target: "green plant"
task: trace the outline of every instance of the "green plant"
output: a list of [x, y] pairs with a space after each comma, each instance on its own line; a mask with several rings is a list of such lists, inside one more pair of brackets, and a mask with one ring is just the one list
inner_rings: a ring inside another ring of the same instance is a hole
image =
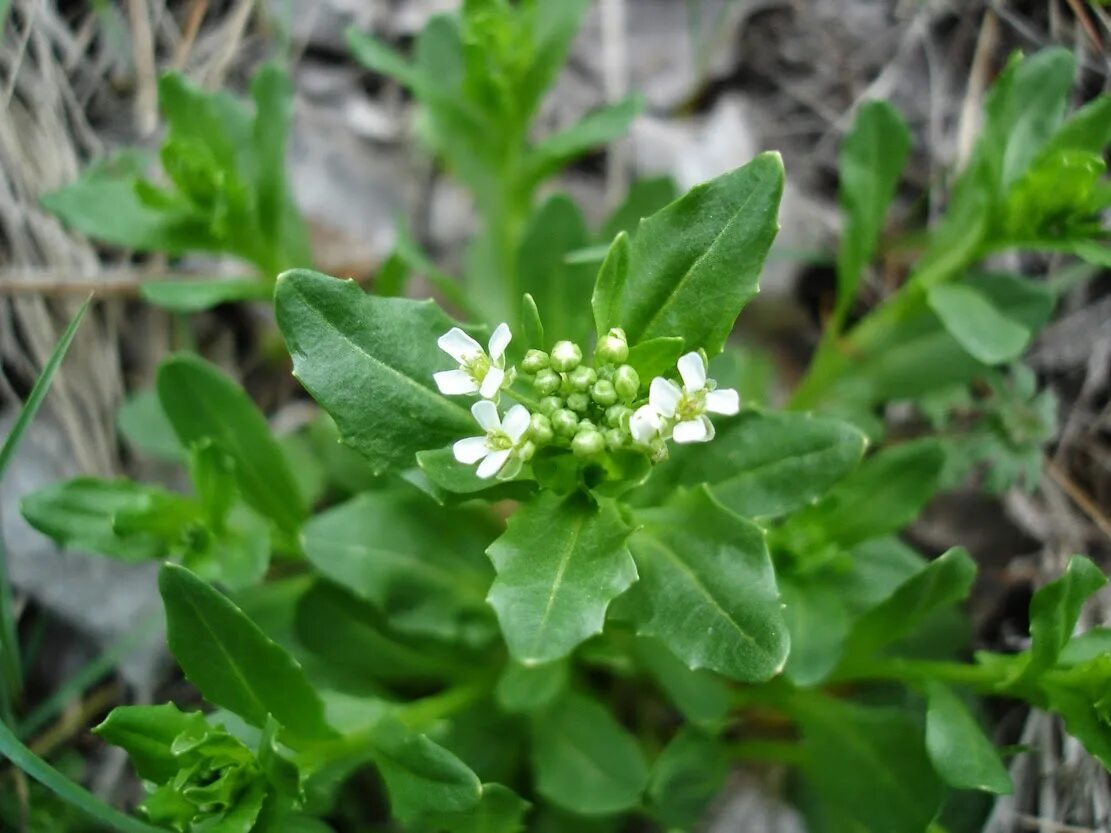
[[[404, 80], [427, 110], [426, 137], [472, 189], [486, 221], [482, 242], [505, 257], [488, 288], [465, 281], [463, 295], [484, 320], [460, 324], [434, 302], [387, 296], [305, 269], [286, 270], [275, 283], [276, 318], [301, 383], [329, 416], [291, 438], [276, 439], [243, 390], [196, 356], [167, 358], [145, 418], [122, 421], [132, 440], [187, 462], [193, 496], [133, 483], [79, 479], [29, 495], [22, 508], [29, 522], [61, 542], [128, 559], [159, 559], [170, 650], [213, 712], [167, 706], [120, 706], [95, 731], [126, 750], [149, 791], [142, 812], [173, 831], [326, 831], [332, 828], [426, 831], [618, 830], [632, 815], [667, 830], [693, 827], [737, 760], [775, 760], [798, 768], [800, 801], [816, 830], [915, 833], [945, 828], [948, 803], [961, 791], [1010, 792], [1008, 772], [976, 715], [976, 696], [1012, 698], [1057, 713], [1090, 753], [1111, 768], [1111, 655], [1106, 628], [1073, 636], [1085, 600], [1107, 582], [1101, 570], [1081, 555], [1031, 600], [1029, 649], [965, 657], [962, 613], [977, 567], [960, 547], [928, 561], [896, 536], [958, 472], [953, 459], [990, 447], [999, 487], [1037, 474], [1040, 443], [1052, 433], [1051, 402], [1014, 361], [1053, 309], [1045, 284], [1014, 275], [978, 274], [979, 261], [1000, 248], [1062, 249], [1102, 262], [1106, 187], [1097, 158], [1111, 137], [1111, 98], [1101, 98], [1065, 120], [1072, 59], [1055, 50], [1011, 63], [990, 95], [983, 137], [903, 287], [853, 324], [858, 288], [877, 249], [910, 142], [896, 113], [884, 104], [864, 105], [843, 149], [845, 233], [838, 259], [839, 296], [814, 363], [787, 411], [742, 407], [731, 333], [775, 237], [784, 170], [777, 154], [765, 154], [629, 224], [615, 219], [606, 255], [591, 283], [532, 284], [530, 236], [521, 230], [533, 189], [521, 130], [558, 63], [581, 4], [466, 3], [462, 22], [437, 18], [421, 36], [413, 66], [373, 43], [355, 39], [365, 61]], [[911, 440], [885, 442], [880, 406], [909, 399], [942, 430]], [[465, 104], [505, 116], [510, 149], [483, 156], [456, 110]], [[3, 733], [0, 748], [54, 790], [67, 787]], [[372, 772], [384, 791], [392, 822], [372, 802], [350, 800]], [[447, 77], [469, 79], [450, 95], [438, 84]], [[558, 264], [582, 242], [556, 248]], [[462, 61], [453, 77], [437, 61]]]

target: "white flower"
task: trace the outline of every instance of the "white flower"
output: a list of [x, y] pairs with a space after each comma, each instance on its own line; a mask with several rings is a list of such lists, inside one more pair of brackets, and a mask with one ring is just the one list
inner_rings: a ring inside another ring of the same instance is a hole
[[441, 393], [451, 395], [479, 393], [484, 399], [495, 399], [506, 381], [505, 352], [512, 336], [507, 323], [502, 323], [494, 330], [489, 342], [489, 353], [474, 339], [458, 328], [453, 328], [438, 339], [438, 346], [459, 363], [459, 369], [435, 373], [434, 378]]
[[659, 414], [651, 404], [645, 404], [636, 410], [632, 415], [629, 421], [629, 429], [635, 441], [646, 446], [659, 434], [663, 426], [663, 422]]
[[731, 389], [717, 390], [714, 381], [707, 379], [705, 363], [699, 353], [691, 352], [678, 359], [678, 369], [683, 381], [683, 388], [661, 376], [652, 380], [649, 391], [649, 404], [659, 415], [672, 423], [672, 438], [678, 443], [707, 442], [713, 438], [715, 430], [706, 413], [710, 412], [725, 415], [734, 415], [740, 410], [739, 392]]
[[505, 479], [513, 478], [521, 468], [521, 461], [513, 454], [519, 447], [530, 424], [531, 415], [523, 405], [516, 405], [508, 411], [503, 419], [499, 417], [496, 404], [486, 399], [475, 402], [471, 410], [477, 422], [487, 433], [483, 436], [466, 438], [456, 442], [453, 447], [454, 456], [458, 462], [468, 465], [479, 463], [476, 473], [479, 478], [486, 479], [498, 475]]

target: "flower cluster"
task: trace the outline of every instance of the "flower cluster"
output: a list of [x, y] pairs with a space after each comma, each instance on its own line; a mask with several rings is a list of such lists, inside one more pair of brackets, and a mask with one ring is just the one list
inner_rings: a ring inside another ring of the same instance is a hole
[[[652, 379], [645, 398], [638, 370], [628, 363], [629, 349], [624, 331], [616, 327], [599, 339], [591, 364], [585, 363], [582, 348], [570, 341], [558, 341], [549, 353], [534, 349], [527, 352], [518, 368], [505, 368], [506, 351], [513, 336], [505, 323], [496, 328], [486, 349], [457, 327], [440, 337], [438, 345], [459, 364], [459, 368], [434, 374], [440, 392], [449, 395], [480, 394], [471, 411], [484, 434], [460, 440], [454, 446], [454, 458], [466, 465], [477, 464], [478, 477], [511, 479], [540, 451], [547, 448], [568, 450], [581, 459], [596, 458], [605, 453], [626, 450], [642, 453], [657, 463], [667, 457], [666, 440], [682, 443], [707, 442], [714, 437], [714, 427], [707, 414], [735, 415], [741, 406], [736, 390], [717, 389], [715, 381], [708, 379], [705, 358], [700, 352], [688, 352], [677, 361], [682, 386], [662, 376]], [[502, 392], [527, 404], [516, 404], [500, 416], [497, 403]], [[513, 390], [519, 375], [530, 390]]]

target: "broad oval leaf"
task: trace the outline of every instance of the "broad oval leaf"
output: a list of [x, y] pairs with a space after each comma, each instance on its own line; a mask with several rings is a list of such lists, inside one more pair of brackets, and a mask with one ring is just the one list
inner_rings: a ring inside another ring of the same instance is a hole
[[144, 281], [139, 288], [142, 298], [154, 305], [172, 312], [191, 313], [202, 311], [227, 303], [246, 300], [267, 300], [271, 294], [271, 283], [260, 278], [220, 278], [215, 279], [163, 280]]
[[648, 792], [651, 802], [651, 814], [668, 829], [685, 830], [695, 828], [705, 814], [711, 802], [722, 788], [729, 773], [730, 762], [727, 750], [722, 742], [685, 726], [667, 745], [653, 764]]
[[946, 685], [933, 681], [928, 684], [928, 705], [926, 729], [926, 746], [935, 769], [946, 783], [957, 789], [977, 789], [999, 794], [1012, 794], [1013, 788], [1010, 777], [993, 744], [984, 734], [980, 725], [957, 696]]
[[782, 671], [788, 655], [789, 637], [783, 617], [775, 577], [762, 530], [718, 504], [703, 487], [680, 496], [668, 507], [643, 512], [637, 516], [643, 527], [629, 540], [641, 579], [630, 594], [639, 633], [657, 638], [692, 669], [707, 668], [741, 681], [766, 681]]
[[490, 546], [487, 552], [498, 573], [487, 598], [495, 609], [512, 657], [527, 666], [563, 658], [587, 638], [601, 632], [609, 603], [637, 579], [637, 570], [625, 542], [630, 532], [611, 503], [592, 505], [585, 496], [577, 493], [563, 497], [547, 491], [520, 509], [509, 521], [507, 531]]
[[306, 270], [294, 270], [279, 276], [276, 294], [277, 319], [294, 361], [294, 374], [335, 421], [345, 441], [368, 458], [376, 471], [409, 466], [416, 451], [439, 447], [477, 430], [464, 402], [442, 396], [434, 385], [433, 373], [449, 368], [452, 360], [438, 349], [437, 338], [455, 325], [433, 302], [369, 296], [356, 284]]
[[165, 360], [159, 368], [157, 387], [160, 403], [183, 446], [188, 447], [209, 439], [234, 459], [236, 478], [243, 500], [282, 529], [291, 532], [296, 530], [307, 514], [300, 491], [282, 449], [271, 433], [265, 418], [242, 388], [213, 365], [194, 355], [180, 354]]
[[1039, 589], [1034, 595], [1030, 605], [1030, 630], [1032, 642], [1029, 662], [1023, 672], [1023, 677], [1032, 677], [1054, 666], [1061, 652], [1072, 636], [1085, 601], [1107, 583], [1107, 577], [1086, 557], [1074, 555], [1070, 560], [1063, 576]]
[[168, 646], [187, 677], [208, 701], [232, 711], [254, 726], [264, 727], [270, 714], [293, 734], [308, 738], [326, 736], [331, 733], [324, 720], [323, 704], [296, 660], [269, 638], [231, 601], [183, 567], [166, 563], [159, 576], [159, 586], [166, 612]]
[[743, 306], [755, 295], [761, 267], [778, 229], [777, 213], [784, 179], [782, 160], [777, 153], [764, 153], [746, 165], [692, 189], [685, 196], [641, 222], [632, 243], [628, 275], [618, 302], [617, 325], [624, 327], [632, 344], [658, 337], [683, 337], [688, 349], [704, 348], [711, 357], [720, 351]]
[[596, 702], [580, 694], [570, 693], [534, 720], [533, 729], [532, 765], [538, 791], [556, 805], [583, 815], [607, 815], [630, 809], [638, 804], [648, 781], [648, 768], [643, 754], [634, 737], [604, 708]]
[[1002, 364], [1018, 357], [1030, 341], [1031, 331], [995, 307], [989, 298], [972, 287], [964, 284], [947, 283], [931, 287], [928, 296], [929, 304], [949, 332], [973, 357], [987, 365]]

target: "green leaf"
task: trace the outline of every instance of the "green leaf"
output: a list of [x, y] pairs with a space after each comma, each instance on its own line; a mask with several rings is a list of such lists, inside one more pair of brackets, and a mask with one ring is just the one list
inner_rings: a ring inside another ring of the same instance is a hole
[[641, 388], [647, 388], [653, 378], [673, 372], [684, 349], [684, 340], [679, 337], [659, 337], [631, 346], [626, 363], [636, 370], [641, 380]]
[[216, 279], [164, 280], [142, 282], [139, 287], [142, 298], [154, 305], [172, 312], [191, 313], [203, 311], [226, 303], [248, 300], [262, 300], [270, 298], [271, 288], [269, 282], [256, 278], [222, 278]]
[[482, 789], [478, 778], [466, 765], [450, 752], [392, 718], [384, 718], [373, 727], [369, 739], [373, 758], [386, 785], [393, 815], [404, 823], [428, 814], [463, 813], [478, 807]]
[[682, 336], [688, 349], [704, 348], [711, 357], [720, 351], [743, 306], [756, 294], [759, 273], [778, 228], [777, 213], [783, 186], [783, 164], [778, 154], [764, 153], [749, 164], [699, 186], [653, 216], [643, 220], [633, 240], [628, 278], [620, 295], [618, 320], [633, 344], [663, 336]]
[[857, 466], [867, 444], [866, 436], [849, 424], [832, 418], [790, 413], [764, 413], [748, 411], [719, 425], [714, 443], [676, 450], [670, 471], [663, 469], [669, 481], [684, 486], [706, 483], [714, 497], [730, 510], [745, 517], [778, 517], [812, 503]]
[[526, 497], [535, 489], [535, 483], [522, 479], [504, 481], [478, 478], [474, 467], [461, 464], [455, 458], [451, 447], [416, 453], [416, 461], [420, 471], [434, 487], [432, 496], [439, 502], [445, 502], [443, 493], [456, 496], [460, 499], [480, 498], [491, 501], [502, 499], [518, 499]]
[[895, 195], [911, 144], [910, 132], [896, 109], [884, 101], [868, 101], [859, 108], [854, 124], [841, 146], [840, 159], [840, 202], [845, 221], [837, 261], [838, 296], [835, 314], [839, 322], [852, 307], [863, 271], [872, 258], [882, 232], [888, 207]]
[[368, 68], [393, 78], [411, 89], [418, 89], [421, 85], [422, 81], [414, 67], [398, 53], [378, 39], [362, 33], [352, 26], [345, 29], [345, 40], [355, 59]]
[[598, 238], [604, 241], [611, 241], [621, 232], [626, 232], [630, 237], [635, 236], [636, 230], [641, 220], [661, 210], [679, 196], [675, 181], [668, 176], [636, 180], [632, 183], [623, 201], [612, 213], [603, 226]]
[[1023, 673], [1024, 678], [1031, 678], [1054, 666], [1076, 627], [1084, 602], [1107, 583], [1107, 577], [1086, 557], [1074, 555], [1070, 560], [1063, 576], [1041, 588], [1035, 593], [1030, 606], [1030, 630], [1032, 641], [1029, 661]]
[[631, 95], [616, 103], [605, 106], [588, 114], [572, 126], [539, 142], [526, 157], [526, 180], [537, 183], [553, 175], [573, 160], [594, 149], [606, 145], [622, 136], [643, 107], [643, 96]]
[[848, 639], [845, 656], [852, 658], [864, 658], [872, 656], [886, 646], [910, 634], [931, 614], [940, 608], [956, 604], [968, 595], [975, 577], [976, 565], [965, 549], [952, 548], [900, 585], [890, 596], [867, 612], [855, 623]]
[[729, 771], [729, 758], [721, 743], [685, 726], [667, 745], [652, 766], [648, 791], [652, 816], [669, 829], [691, 829], [704, 817], [709, 806], [724, 785]]
[[629, 540], [641, 579], [630, 594], [639, 633], [657, 638], [691, 669], [708, 668], [733, 679], [750, 682], [764, 681], [781, 672], [788, 656], [789, 637], [782, 615], [776, 582], [762, 530], [718, 504], [703, 487], [678, 496], [669, 507], [641, 512], [637, 519], [643, 525]]
[[1042, 157], [1052, 156], [1063, 151], [1077, 151], [1102, 155], [1106, 147], [1111, 141], [1111, 96], [1105, 94], [1097, 97], [1080, 108], [1065, 121], [1049, 141], [1042, 152]]
[[[21, 503], [21, 512], [28, 523], [64, 546], [128, 560], [141, 560], [166, 557], [176, 545], [187, 524], [199, 515], [199, 509], [184, 497], [158, 488], [124, 480], [102, 480], [84, 477], [53, 484], [26, 496]], [[156, 512], [163, 519], [159, 529], [119, 524], [120, 518], [135, 519]]]
[[276, 295], [277, 319], [294, 361], [294, 373], [310, 393], [335, 420], [345, 441], [368, 458], [376, 472], [410, 465], [416, 451], [439, 447], [476, 431], [471, 415], [459, 401], [442, 396], [434, 385], [433, 373], [449, 368], [451, 359], [439, 350], [436, 340], [454, 325], [431, 301], [369, 297], [352, 281], [343, 281], [305, 270], [294, 270], [279, 277]]
[[173, 741], [184, 732], [202, 732], [208, 728], [204, 716], [198, 712], [184, 713], [172, 703], [155, 706], [125, 706], [116, 708], [92, 731], [106, 742], [125, 749], [136, 772], [143, 780], [164, 784], [176, 775], [182, 763], [172, 752]]
[[1089, 753], [1099, 760], [1105, 768], [1111, 768], [1111, 707], [1107, 695], [1111, 682], [1111, 656], [1104, 654], [1064, 671], [1044, 675], [1037, 681], [1045, 695], [1049, 708], [1064, 717], [1067, 730], [1082, 743]]
[[724, 724], [732, 703], [731, 691], [727, 682], [717, 675], [704, 669], [691, 670], [659, 641], [641, 637], [633, 643], [633, 652], [638, 664], [644, 668], [687, 720], [707, 732], [718, 732]]
[[516, 93], [517, 103], [523, 119], [527, 119], [539, 106], [544, 94], [553, 83], [564, 65], [572, 42], [579, 28], [580, 22], [589, 4], [589, 0], [564, 0], [558, 3], [538, 3], [528, 7], [530, 15], [529, 26], [533, 44], [531, 63], [519, 84]]
[[609, 712], [595, 701], [578, 694], [570, 693], [533, 721], [532, 765], [537, 791], [552, 803], [582, 815], [607, 815], [630, 809], [637, 805], [648, 781], [648, 768], [642, 752], [633, 736], [617, 722]]
[[969, 285], [949, 283], [931, 287], [928, 294], [929, 304], [949, 332], [974, 357], [988, 366], [1009, 362], [1021, 355], [1033, 335], [1025, 326], [1006, 315], [993, 305], [990, 299]]
[[821, 575], [813, 578], [780, 576], [780, 588], [784, 604], [784, 616], [790, 635], [791, 649], [784, 672], [786, 677], [798, 686], [812, 686], [823, 681], [835, 668], [841, 656], [844, 641], [850, 630], [851, 619], [843, 597], [843, 588], [829, 581], [827, 576]]
[[[631, 249], [627, 233], [621, 232], [614, 240], [603, 261], [596, 279], [591, 299], [591, 304], [594, 316], [596, 331], [599, 336], [607, 333], [612, 328], [618, 325], [619, 303], [628, 274]], [[679, 339], [679, 350], [683, 342]]]
[[580, 642], [602, 631], [606, 610], [610, 602], [637, 579], [637, 571], [625, 543], [631, 530], [624, 524], [611, 502], [593, 506], [580, 493], [564, 497], [543, 491], [537, 498], [521, 507], [508, 523], [507, 531], [490, 546], [487, 552], [498, 574], [489, 592], [488, 601], [494, 607], [512, 657], [528, 666], [556, 660], [568, 655]]
[[298, 486], [280, 446], [272, 435], [266, 420], [243, 389], [213, 365], [194, 355], [180, 354], [166, 359], [159, 368], [157, 386], [160, 402], [181, 443], [186, 447], [205, 440], [213, 441], [232, 457], [241, 495], [247, 503], [284, 530], [294, 533], [307, 514]]
[[864, 707], [812, 694], [798, 710], [808, 760], [806, 772], [822, 801], [855, 823], [850, 829], [864, 833], [924, 833], [942, 804], [943, 789], [932, 767], [924, 746], [921, 728], [901, 710]]
[[151, 388], [133, 394], [123, 402], [116, 414], [116, 424], [120, 434], [132, 448], [159, 459], [180, 463], [184, 456], [184, 450], [158, 399], [157, 392]]
[[882, 450], [866, 460], [814, 506], [798, 512], [788, 523], [795, 528], [811, 527], [820, 530], [820, 538], [824, 541], [849, 546], [896, 531], [913, 519], [938, 489], [945, 462], [944, 448], [938, 441], [929, 438], [902, 443]]
[[489, 633], [488, 612], [483, 599], [490, 580], [489, 568], [481, 556], [493, 533], [483, 517], [462, 510], [436, 509], [426, 498], [397, 491], [368, 492], [313, 518], [304, 528], [303, 541], [306, 558], [320, 573], [377, 607], [398, 631], [466, 641]]
[[568, 264], [565, 255], [589, 243], [589, 233], [579, 209], [567, 196], [557, 194], [545, 201], [533, 216], [524, 233], [518, 252], [517, 271], [520, 276], [520, 289], [532, 296], [540, 313], [544, 334], [552, 342], [565, 339], [582, 344], [589, 338], [589, 327], [583, 309], [592, 289], [593, 269], [589, 264]]
[[160, 573], [159, 585], [166, 611], [169, 648], [187, 676], [208, 701], [228, 709], [256, 727], [264, 727], [269, 714], [294, 734], [308, 738], [326, 736], [331, 732], [324, 722], [323, 705], [298, 663], [282, 648], [270, 639], [229, 600], [183, 567], [167, 564]]
[[496, 783], [487, 783], [482, 785], [482, 795], [478, 806], [469, 812], [460, 814], [437, 814], [425, 820], [438, 831], [442, 830], [451, 833], [518, 833], [524, 829], [524, 817], [531, 805], [506, 787]]
[[524, 348], [543, 350], [547, 347], [547, 343], [541, 318], [535, 300], [532, 295], [526, 292], [522, 299], [522, 324]]
[[558, 661], [542, 665], [526, 666], [511, 662], [507, 665], [498, 682], [495, 693], [498, 704], [504, 711], [515, 714], [535, 712], [547, 707], [565, 692], [568, 686], [570, 674], [569, 664], [565, 661]]
[[991, 741], [985, 736], [981, 726], [958, 697], [947, 686], [932, 680], [928, 686], [928, 705], [926, 729], [926, 745], [931, 760], [938, 773], [947, 784], [958, 789], [977, 789], [999, 794], [1012, 794], [1013, 787], [1008, 773]]

